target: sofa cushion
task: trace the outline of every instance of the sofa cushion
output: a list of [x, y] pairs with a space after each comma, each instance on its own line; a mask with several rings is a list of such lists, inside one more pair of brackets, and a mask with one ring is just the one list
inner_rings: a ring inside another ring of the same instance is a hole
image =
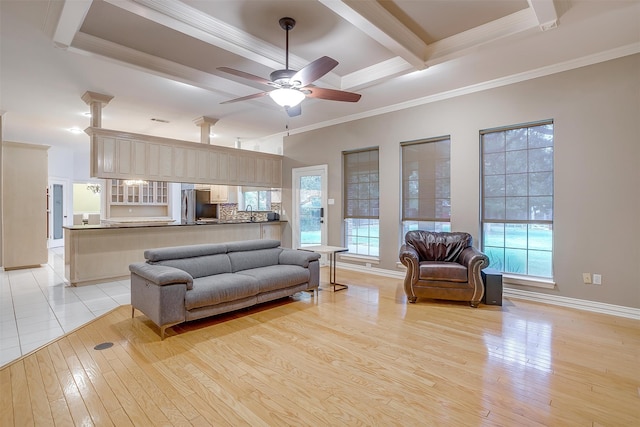
[[251, 276], [227, 273], [224, 273], [211, 276], [202, 277], [194, 280], [193, 289], [186, 292], [185, 299], [185, 306], [187, 310], [233, 301], [256, 295], [258, 292], [258, 280]]
[[202, 244], [198, 245], [180, 246], [150, 249], [144, 251], [144, 256], [148, 261], [153, 262], [174, 259], [179, 259], [219, 254], [223, 254], [227, 252], [227, 246], [224, 244]]
[[255, 278], [258, 284], [260, 293], [271, 291], [276, 289], [289, 287], [295, 285], [309, 282], [310, 274], [308, 269], [292, 265], [273, 265], [269, 266], [245, 270], [235, 274], [239, 276], [245, 276]]
[[469, 233], [463, 232], [431, 232], [423, 230], [414, 230], [406, 233], [405, 238], [405, 242], [409, 245], [415, 248], [421, 260], [455, 262], [464, 249], [472, 245], [472, 237]]
[[456, 282], [468, 282], [468, 271], [466, 267], [454, 262], [430, 261], [422, 261], [419, 265], [419, 280], [441, 281]]
[[225, 254], [220, 254], [216, 255], [210, 255], [179, 259], [170, 259], [152, 263], [152, 264], [168, 266], [174, 267], [185, 271], [195, 278], [197, 278], [225, 273], [231, 273], [231, 263], [228, 256]]
[[273, 265], [278, 265], [280, 252], [282, 252], [282, 248], [277, 247], [266, 249], [250, 250], [238, 252], [229, 252], [228, 254], [231, 264], [232, 273], [249, 269], [263, 267]]
[[226, 243], [227, 252], [234, 252], [249, 251], [263, 249], [276, 248], [280, 246], [280, 241], [272, 239], [261, 239], [257, 240], [251, 240], [231, 242]]

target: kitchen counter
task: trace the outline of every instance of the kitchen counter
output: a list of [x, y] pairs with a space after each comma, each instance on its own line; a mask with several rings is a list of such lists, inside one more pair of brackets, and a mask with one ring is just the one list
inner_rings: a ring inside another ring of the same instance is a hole
[[63, 226], [63, 228], [71, 230], [107, 229], [126, 228], [168, 227], [174, 227], [178, 226], [183, 227], [211, 225], [252, 224], [277, 224], [288, 222], [284, 220], [270, 221], [252, 221], [254, 222], [243, 220], [226, 220], [210, 221], [196, 221], [196, 223], [186, 224], [178, 222], [166, 222], [162, 223], [158, 222], [132, 222], [110, 223], [94, 225], [81, 225]]
[[65, 279], [74, 286], [86, 285], [110, 281], [128, 279], [130, 274], [128, 268], [131, 263], [144, 261], [144, 250], [163, 247], [259, 239], [272, 239], [281, 240], [282, 227], [286, 220], [253, 222], [245, 221], [225, 221], [190, 224], [173, 223], [142, 223], [138, 222], [67, 226], [64, 227], [65, 250]]

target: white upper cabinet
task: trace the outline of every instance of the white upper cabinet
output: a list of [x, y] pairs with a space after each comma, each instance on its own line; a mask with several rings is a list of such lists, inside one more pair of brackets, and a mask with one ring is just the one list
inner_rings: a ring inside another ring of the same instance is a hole
[[[282, 156], [278, 155], [156, 137], [97, 128], [89, 128], [88, 132], [91, 137], [91, 177], [114, 179], [138, 179], [154, 181], [271, 187], [282, 187]], [[225, 199], [220, 195], [219, 200]]]

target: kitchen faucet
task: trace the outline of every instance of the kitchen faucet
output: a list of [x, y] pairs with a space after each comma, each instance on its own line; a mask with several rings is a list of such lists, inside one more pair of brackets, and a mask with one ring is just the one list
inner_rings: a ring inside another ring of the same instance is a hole
[[250, 222], [254, 222], [255, 219], [253, 213], [252, 207], [249, 203], [246, 207], [247, 211], [248, 209], [250, 213]]

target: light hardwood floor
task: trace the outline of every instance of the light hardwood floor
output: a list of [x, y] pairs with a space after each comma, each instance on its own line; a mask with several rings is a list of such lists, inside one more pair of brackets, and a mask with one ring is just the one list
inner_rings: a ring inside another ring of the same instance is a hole
[[[169, 338], [160, 341], [157, 328], [140, 313], [130, 319], [130, 306], [123, 306], [0, 370], [1, 426], [99, 425], [330, 426], [355, 425], [380, 426], [640, 426], [640, 321], [509, 299], [501, 307], [482, 305], [476, 310], [463, 303], [420, 301], [414, 305], [406, 304], [400, 280], [338, 270], [339, 279], [351, 285], [347, 291], [322, 290], [317, 301], [307, 293], [252, 309], [168, 329]], [[112, 341], [113, 348], [94, 351], [95, 345]]]

